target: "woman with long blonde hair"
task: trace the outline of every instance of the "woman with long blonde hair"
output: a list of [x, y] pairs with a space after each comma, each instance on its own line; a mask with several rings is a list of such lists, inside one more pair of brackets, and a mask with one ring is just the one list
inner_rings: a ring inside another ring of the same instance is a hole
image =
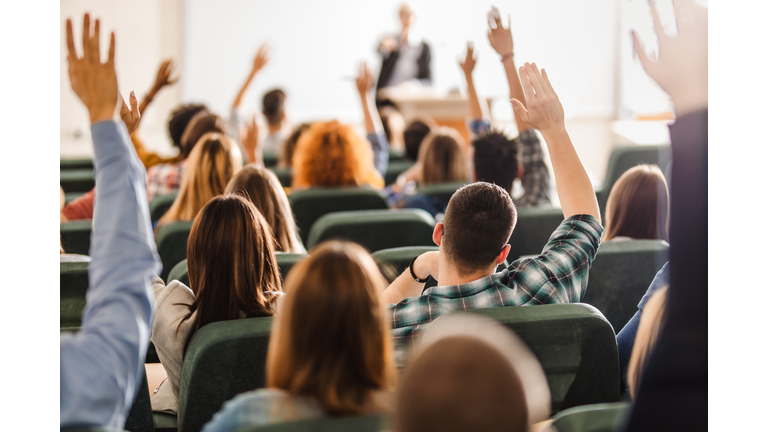
[[262, 214], [271, 228], [275, 238], [277, 251], [296, 253], [307, 253], [299, 237], [293, 214], [286, 194], [275, 174], [266, 168], [254, 165], [247, 165], [236, 174], [229, 182], [225, 192], [238, 194], [250, 200]]
[[350, 242], [327, 241], [310, 251], [310, 257], [295, 266], [285, 281], [285, 301], [273, 324], [267, 357], [266, 374], [267, 388], [241, 394], [225, 405], [202, 430], [206, 432], [238, 431], [243, 426], [330, 416], [350, 416], [392, 413], [396, 376], [388, 315], [379, 296], [387, 285], [370, 254], [361, 246]]
[[280, 277], [275, 256], [274, 241], [271, 230], [265, 219], [252, 203], [239, 195], [227, 194], [213, 198], [202, 208], [192, 227], [187, 246], [189, 288], [175, 279], [166, 286], [158, 276], [153, 279], [157, 310], [151, 337], [162, 365], [159, 370], [154, 366], [146, 366], [153, 410], [175, 412], [178, 406], [179, 385], [184, 355], [190, 340], [196, 331], [209, 323], [243, 318], [272, 316], [276, 310], [278, 298], [282, 292]]
[[209, 133], [202, 136], [195, 145], [187, 160], [187, 167], [182, 180], [179, 193], [170, 208], [159, 220], [156, 229], [169, 222], [193, 220], [206, 203], [212, 198], [223, 193], [228, 182], [242, 166], [242, 158], [238, 146], [224, 134], [216, 133]]

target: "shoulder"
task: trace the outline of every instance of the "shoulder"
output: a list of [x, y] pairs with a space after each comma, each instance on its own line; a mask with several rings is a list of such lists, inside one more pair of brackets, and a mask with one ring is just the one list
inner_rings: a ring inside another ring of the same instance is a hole
[[261, 389], [243, 393], [225, 403], [221, 409], [204, 428], [202, 432], [219, 432], [240, 430], [243, 426], [260, 425], [294, 419], [319, 417], [323, 415], [321, 410], [315, 404], [306, 401], [302, 398], [294, 398], [285, 391], [280, 389]]

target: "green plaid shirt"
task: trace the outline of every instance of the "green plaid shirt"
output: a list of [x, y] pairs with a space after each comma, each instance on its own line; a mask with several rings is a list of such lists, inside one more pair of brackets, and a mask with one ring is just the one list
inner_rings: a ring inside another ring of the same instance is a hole
[[421, 296], [405, 299], [396, 304], [389, 305], [392, 319], [391, 323], [398, 365], [405, 365], [406, 351], [416, 345], [417, 339], [431, 321], [441, 315], [452, 311], [496, 307], [566, 303], [575, 303], [580, 301], [586, 290], [589, 269], [599, 247], [603, 227], [597, 219], [588, 215], [574, 215], [564, 220], [551, 236], [541, 255], [535, 258], [521, 259], [513, 262], [507, 269], [466, 284], [450, 286], [439, 286], [426, 289]]

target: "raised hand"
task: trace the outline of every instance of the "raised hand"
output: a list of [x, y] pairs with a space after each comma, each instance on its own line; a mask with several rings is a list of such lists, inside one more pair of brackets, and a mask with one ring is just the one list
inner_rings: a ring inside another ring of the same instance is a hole
[[259, 160], [264, 159], [261, 155], [259, 136], [259, 129], [255, 114], [253, 114], [250, 120], [245, 122], [245, 127], [241, 136], [241, 141], [249, 164], [254, 163], [259, 163]]
[[374, 84], [373, 76], [370, 70], [365, 62], [361, 62], [359, 66], [358, 75], [356, 79], [356, 84], [358, 91], [362, 94], [366, 94], [373, 88]]
[[383, 53], [391, 53], [397, 49], [397, 42], [395, 38], [391, 36], [386, 36], [380, 41], [379, 51]]
[[[504, 28], [497, 8], [494, 6], [488, 15], [489, 32], [487, 33], [489, 42], [492, 47], [503, 58], [510, 57], [514, 54], [511, 30], [509, 27]], [[511, 17], [508, 15], [508, 21], [511, 25]]]
[[83, 24], [83, 58], [77, 56], [73, 38], [72, 24], [69, 18], [66, 23], [68, 54], [67, 58], [68, 62], [70, 79], [73, 89], [89, 111], [91, 122], [115, 119], [119, 108], [119, 101], [116, 75], [114, 66], [115, 44], [115, 35], [111, 33], [109, 52], [106, 63], [101, 63], [99, 46], [100, 28], [100, 21], [96, 19], [93, 33], [91, 33], [89, 14], [85, 14]]
[[531, 64], [527, 63], [518, 69], [525, 93], [527, 109], [520, 100], [512, 98], [511, 102], [516, 112], [527, 124], [543, 133], [561, 131], [565, 130], [563, 107], [550, 82], [545, 70], [539, 71], [535, 63]]
[[678, 33], [676, 37], [668, 36], [663, 30], [654, 1], [650, 2], [655, 30], [659, 41], [659, 52], [657, 61], [649, 59], [636, 33], [632, 31], [634, 50], [645, 70], [671, 97], [678, 116], [708, 107], [708, 9], [695, 3], [691, 0], [674, 0], [674, 7]]
[[121, 95], [120, 96], [120, 102], [121, 106], [120, 115], [128, 130], [129, 134], [133, 134], [137, 128], [138, 128], [141, 116], [136, 96], [134, 91], [131, 91], [129, 99], [130, 101], [130, 107], [129, 109]]
[[269, 46], [265, 43], [260, 46], [258, 51], [253, 61], [252, 72], [254, 73], [258, 71], [264, 67], [268, 63], [269, 59]]
[[165, 86], [175, 84], [179, 79], [178, 75], [174, 78], [170, 78], [174, 71], [174, 64], [172, 59], [167, 59], [162, 62], [159, 68], [157, 73], [155, 82], [153, 86], [153, 93], [155, 93]]
[[466, 56], [464, 60], [459, 62], [459, 64], [465, 75], [470, 76], [475, 66], [477, 60], [474, 55], [473, 46], [472, 42], [467, 42], [467, 51]]

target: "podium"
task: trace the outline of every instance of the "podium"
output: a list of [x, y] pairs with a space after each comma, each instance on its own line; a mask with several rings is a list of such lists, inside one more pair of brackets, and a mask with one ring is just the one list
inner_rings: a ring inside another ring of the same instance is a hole
[[421, 117], [430, 117], [438, 124], [456, 129], [462, 136], [467, 144], [469, 143], [469, 132], [466, 127], [466, 120], [469, 115], [468, 97], [460, 93], [439, 94], [429, 88], [419, 88], [413, 89], [405, 87], [382, 88], [377, 94], [379, 99], [389, 99], [397, 106], [406, 124]]

